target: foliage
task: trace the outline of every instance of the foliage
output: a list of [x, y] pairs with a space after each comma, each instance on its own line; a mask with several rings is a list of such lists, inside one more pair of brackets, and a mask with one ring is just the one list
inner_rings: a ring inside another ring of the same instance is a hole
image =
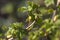
[[[59, 18], [60, 17], [60, 14], [59, 14], [60, 12], [59, 11], [60, 11], [60, 5], [57, 7], [57, 9], [54, 10], [54, 8], [50, 6], [53, 5], [54, 6], [54, 1], [53, 0], [45, 0], [45, 6], [42, 7], [39, 5], [34, 3], [34, 2], [30, 2], [30, 1], [28, 1], [28, 6], [27, 7], [21, 7], [21, 8], [18, 8], [18, 10], [19, 12], [23, 12], [24, 13], [24, 12], [28, 12], [28, 17], [27, 17], [26, 22], [28, 22], [28, 26], [27, 26], [28, 28], [24, 28], [25, 25], [24, 24], [23, 22], [18, 23], [17, 21], [16, 23], [13, 23], [7, 29], [5, 26], [1, 26], [4, 27], [3, 29], [2, 28], [0, 30], [4, 31], [5, 33], [2, 32], [0, 34], [1, 37], [2, 35], [10, 39], [11, 37], [13, 37], [13, 39], [16, 39], [16, 40], [24, 40], [24, 38], [28, 40], [59, 40], [60, 37], [60, 32], [59, 31], [60, 31], [60, 18]], [[54, 15], [54, 11], [56, 10], [57, 11], [57, 14], [55, 16], [53, 16]], [[47, 6], [49, 6], [47, 7]], [[35, 23], [33, 24], [33, 23]], [[5, 30], [7, 30], [5, 31]], [[4, 34], [4, 35], [3, 34]]]

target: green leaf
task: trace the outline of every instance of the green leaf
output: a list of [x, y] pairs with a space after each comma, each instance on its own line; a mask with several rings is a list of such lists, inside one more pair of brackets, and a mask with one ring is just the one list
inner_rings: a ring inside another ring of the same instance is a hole
[[31, 6], [32, 7], [34, 3], [29, 1], [28, 2], [28, 6]]
[[32, 7], [30, 6], [28, 6], [28, 11], [31, 11], [32, 9]]
[[22, 28], [24, 26], [22, 22], [18, 23], [17, 22], [12, 24], [11, 25], [12, 28], [17, 29]]
[[54, 0], [45, 0], [45, 4], [47, 7], [53, 4], [54, 4]]
[[26, 12], [27, 11], [27, 7], [20, 7], [22, 8], [18, 8], [18, 12]]
[[48, 10], [45, 8], [40, 8], [41, 15], [42, 14], [46, 14]]

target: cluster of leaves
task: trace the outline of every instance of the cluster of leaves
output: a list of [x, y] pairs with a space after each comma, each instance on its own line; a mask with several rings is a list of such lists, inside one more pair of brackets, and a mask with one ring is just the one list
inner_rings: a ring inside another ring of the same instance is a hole
[[[26, 7], [24, 7], [18, 8], [19, 13], [20, 12], [28, 12], [28, 16], [26, 20], [27, 23], [28, 21], [28, 28], [24, 28], [25, 25], [21, 22], [22, 23], [17, 23], [19, 22], [11, 24], [9, 28], [7, 29], [6, 27], [6, 31], [4, 37], [5, 35], [8, 39], [9, 35], [11, 37], [13, 37], [13, 39], [20, 40], [25, 40], [23, 39], [32, 40], [59, 40], [60, 36], [59, 32], [60, 30], [59, 31], [60, 27], [59, 28], [60, 24], [60, 17], [59, 19], [60, 15], [59, 17], [60, 13], [59, 15], [60, 7], [60, 5], [58, 6], [56, 11], [57, 11], [58, 14], [54, 16], [53, 16], [55, 9], [49, 5], [53, 5], [54, 7], [54, 1], [52, 0], [47, 0], [49, 1], [45, 0], [45, 5], [47, 6], [41, 7], [40, 5], [36, 4], [33, 2], [28, 2], [28, 6]], [[33, 23], [34, 21], [34, 25]], [[53, 18], [53, 19], [52, 20], [52, 18]], [[29, 25], [30, 24], [32, 25]], [[3, 29], [2, 28], [2, 30], [3, 30]], [[7, 30], [8, 30], [8, 31], [7, 32]]]
[[[28, 18], [30, 19], [28, 21], [33, 22], [33, 21], [36, 21], [34, 25], [32, 25], [33, 27], [31, 29], [29, 29], [31, 31], [28, 33], [29, 36], [28, 36], [28, 40], [45, 40], [46, 39], [46, 40], [59, 40], [59, 37], [57, 37], [59, 35], [59, 31], [58, 30], [59, 30], [59, 25], [60, 25], [60, 22], [57, 22], [60, 21], [60, 19], [59, 19], [59, 12], [58, 11], [60, 11], [58, 10], [59, 9], [59, 6], [57, 7], [57, 10], [56, 10], [58, 12], [58, 14], [54, 16], [53, 17], [55, 9], [54, 8], [55, 6], [54, 6], [54, 0], [45, 0], [45, 7], [41, 7], [41, 6], [35, 3], [32, 2], [28, 2], [28, 6], [27, 7], [23, 7], [18, 10], [25, 12], [27, 11], [28, 12]], [[56, 39], [55, 39], [55, 34], [56, 34]], [[53, 5], [51, 6], [51, 5]], [[52, 18], [54, 18], [52, 19]], [[52, 7], [53, 6], [53, 7]], [[58, 32], [58, 33], [57, 33]], [[46, 38], [47, 37], [47, 38]], [[45, 39], [44, 38], [45, 38]]]

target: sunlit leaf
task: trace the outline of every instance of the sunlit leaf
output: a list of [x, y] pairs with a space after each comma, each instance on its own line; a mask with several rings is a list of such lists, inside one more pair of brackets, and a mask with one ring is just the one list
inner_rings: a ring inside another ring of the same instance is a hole
[[53, 4], [54, 4], [54, 0], [45, 0], [45, 4], [47, 7]]
[[25, 7], [20, 7], [22, 8], [18, 8], [18, 12], [26, 12], [27, 10], [27, 8]]
[[28, 6], [28, 11], [31, 11], [32, 9], [32, 7], [30, 6]]

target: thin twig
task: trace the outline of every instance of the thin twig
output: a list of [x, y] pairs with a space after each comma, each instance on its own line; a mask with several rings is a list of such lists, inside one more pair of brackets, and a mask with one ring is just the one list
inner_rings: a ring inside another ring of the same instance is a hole
[[54, 20], [54, 18], [57, 12], [57, 8], [60, 2], [60, 0], [57, 0], [57, 4], [55, 5], [55, 9], [53, 13], [52, 20], [55, 21], [57, 20]]
[[35, 20], [26, 28], [27, 29], [29, 29], [33, 24], [34, 26]]
[[56, 10], [53, 11], [52, 20], [55, 21], [54, 18], [56, 14]]

